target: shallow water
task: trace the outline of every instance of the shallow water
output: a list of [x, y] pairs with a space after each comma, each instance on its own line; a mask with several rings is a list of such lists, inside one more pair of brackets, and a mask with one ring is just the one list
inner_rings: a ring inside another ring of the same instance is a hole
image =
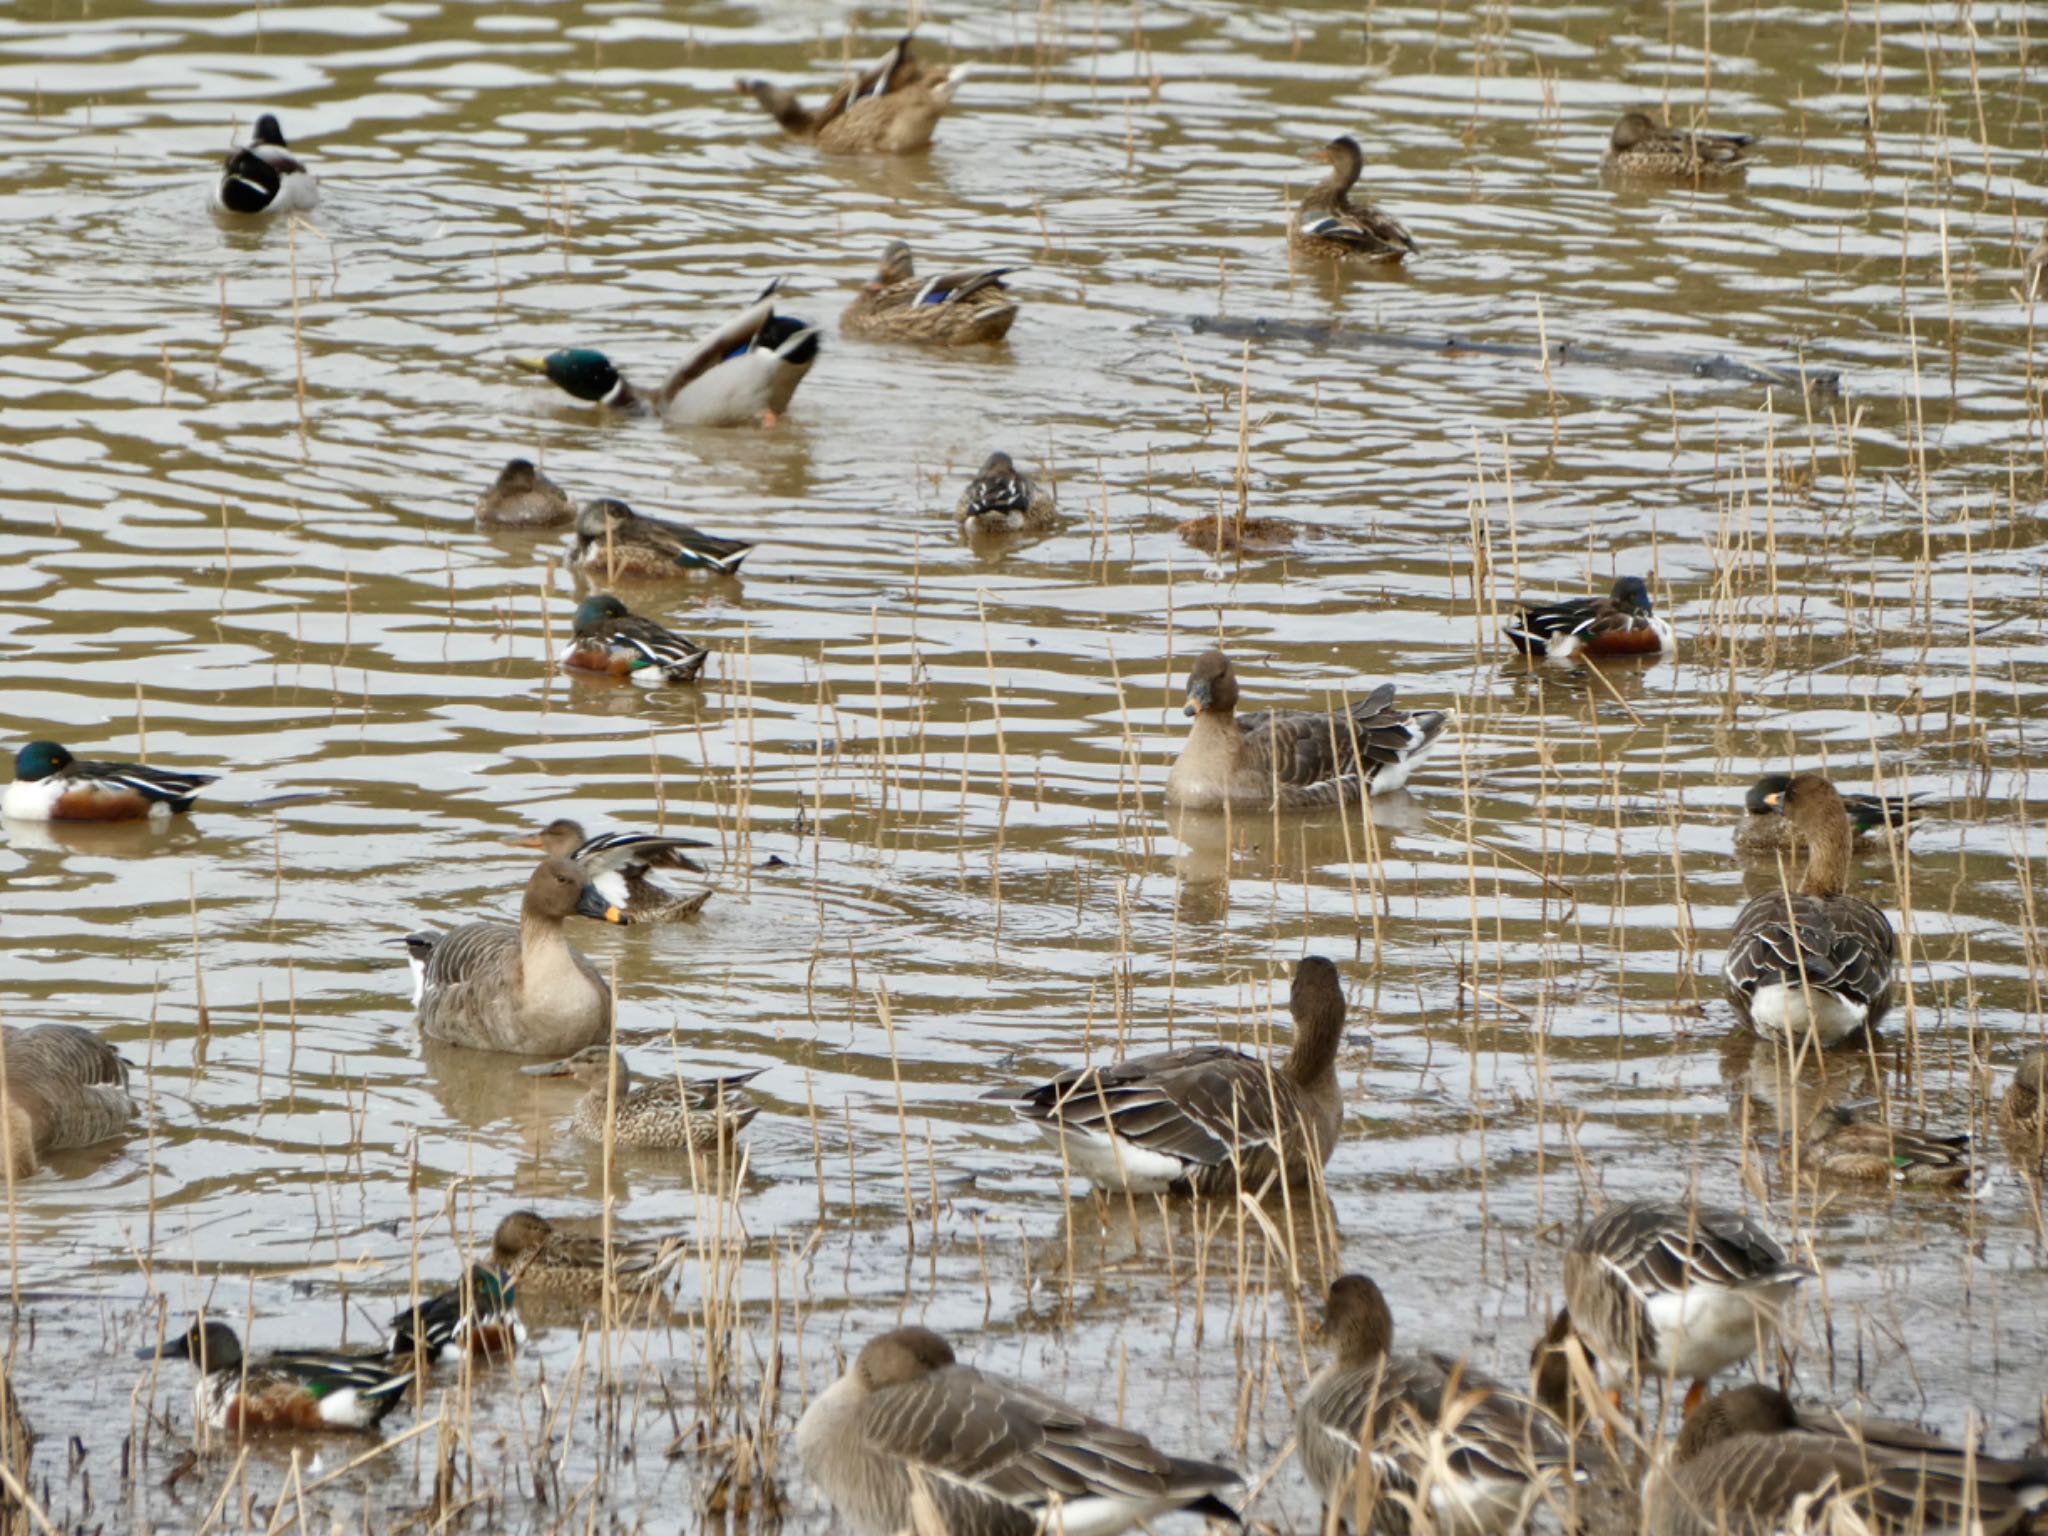
[[[605, 1169], [565, 1128], [577, 1091], [417, 1042], [398, 933], [512, 911], [531, 858], [501, 842], [555, 815], [718, 837], [717, 896], [686, 928], [576, 933], [621, 986], [621, 1025], [643, 1070], [767, 1068], [747, 1146], [743, 1252], [694, 1258], [681, 1295], [737, 1298], [732, 1327], [544, 1328], [518, 1364], [428, 1399], [422, 1438], [306, 1497], [352, 1523], [430, 1505], [439, 1439], [461, 1426], [455, 1493], [478, 1523], [545, 1530], [603, 1507], [624, 1526], [695, 1528], [743, 1431], [784, 1431], [842, 1354], [901, 1317], [928, 1321], [974, 1357], [1258, 1472], [1282, 1452], [1302, 1367], [1297, 1284], [1255, 1235], [1191, 1247], [1068, 1228], [1057, 1167], [981, 1093], [1120, 1046], [1259, 1033], [1304, 950], [1339, 959], [1352, 1000], [1347, 1133], [1328, 1174], [1341, 1260], [1385, 1282], [1407, 1334], [1513, 1375], [1557, 1288], [1559, 1241], [1599, 1198], [1684, 1190], [1757, 1208], [1828, 1266], [1793, 1330], [1798, 1387], [2022, 1444], [2034, 1435], [2048, 1307], [2038, 1224], [2009, 1167], [1981, 1202], [1800, 1191], [1774, 1164], [1771, 1072], [1729, 1041], [1718, 948], [1746, 887], [1727, 840], [1744, 784], [1791, 759], [1929, 797], [1911, 868], [1912, 986], [1875, 1062], [1903, 1114], [1974, 1122], [2043, 1008], [2027, 874], [2048, 854], [2030, 718], [2044, 690], [2041, 351], [2016, 282], [2047, 197], [2041, 6], [1781, 6], [1072, 6], [928, 20], [923, 46], [978, 66], [928, 157], [824, 161], [731, 92], [739, 72], [828, 87], [852, 13], [836, 6], [20, 4], [0, 25], [0, 488], [5, 736], [232, 774], [170, 829], [5, 830], [5, 1017], [91, 1023], [149, 1071], [150, 1133], [46, 1171], [15, 1191], [16, 1385], [43, 1441], [36, 1486], [57, 1521], [194, 1526], [278, 1503], [292, 1448], [219, 1452], [166, 1490], [192, 1422], [181, 1366], [138, 1394], [133, 1349], [200, 1304], [254, 1318], [257, 1344], [365, 1342], [412, 1283], [441, 1284], [513, 1203], [596, 1218]], [[898, 233], [928, 265], [1025, 259], [1025, 311], [1005, 347], [954, 357], [837, 336], [775, 431], [679, 431], [599, 419], [510, 366], [512, 355], [588, 341], [646, 380], [777, 273], [800, 314], [831, 322]], [[1457, 711], [1453, 741], [1371, 816], [1170, 826], [1160, 802], [1188, 659], [1221, 636], [1254, 708], [1392, 680], [1407, 703]], [[626, 589], [627, 601], [716, 648], [704, 687], [634, 691], [551, 671], [575, 597], [553, 536], [479, 532], [470, 502], [515, 452], [566, 486], [760, 541], [742, 581]], [[1686, 643], [1662, 664], [1534, 674], [1497, 640], [1501, 605], [1600, 585], [1645, 572]], [[1290, 268], [1280, 231], [1335, 131], [1366, 143], [1369, 184], [1422, 243], [1406, 270], [1341, 280]], [[1767, 136], [1761, 163], [1728, 190], [1616, 186], [1595, 172], [1613, 118], [1644, 101], [1692, 111], [1706, 81], [1714, 123]], [[224, 228], [203, 207], [217, 155], [267, 108], [322, 177], [310, 226]], [[959, 486], [993, 446], [1056, 471], [1068, 526], [1039, 543], [968, 549], [951, 525]], [[1577, 344], [1841, 374], [1840, 394], [1696, 379], [1681, 371], [1376, 344], [1372, 326], [1407, 337]], [[622, 1232], [733, 1230], [675, 1159], [624, 1153], [610, 1187]], [[1306, 525], [1292, 551], [1212, 565], [1173, 525], [1238, 501], [1241, 378], [1248, 510]], [[1194, 330], [1215, 314], [1350, 326], [1328, 347]], [[1315, 1520], [1290, 1463], [1255, 1508], [1283, 1531]], [[785, 1467], [788, 1524], [834, 1529], [813, 1491]], [[1896, 913], [1900, 885], [1882, 850], [1858, 866]], [[706, 1337], [731, 1345], [733, 1380], [714, 1392]], [[328, 1472], [360, 1447], [299, 1447]]]

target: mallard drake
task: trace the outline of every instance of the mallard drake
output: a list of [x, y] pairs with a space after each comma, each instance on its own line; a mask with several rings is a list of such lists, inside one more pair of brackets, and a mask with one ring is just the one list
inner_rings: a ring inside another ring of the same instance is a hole
[[1793, 824], [1810, 851], [1800, 887], [1788, 896], [1776, 890], [1757, 896], [1740, 909], [1730, 936], [1722, 970], [1725, 993], [1744, 1027], [1796, 1041], [1812, 1036], [1828, 1047], [1879, 1024], [1891, 1006], [1896, 945], [1892, 926], [1878, 906], [1844, 891], [1851, 847], [1848, 816], [1838, 791], [1821, 775], [1801, 774], [1778, 796], [1768, 797]]
[[138, 1352], [138, 1359], [179, 1358], [190, 1360], [199, 1374], [195, 1387], [195, 1413], [212, 1428], [240, 1434], [260, 1430], [372, 1429], [403, 1399], [416, 1374], [414, 1368], [377, 1357], [317, 1349], [288, 1350], [245, 1359], [237, 1333], [222, 1321], [195, 1321], [184, 1335]]
[[1168, 805], [1198, 811], [1326, 808], [1398, 789], [1433, 748], [1449, 717], [1438, 711], [1410, 712], [1394, 708], [1395, 687], [1384, 684], [1340, 714], [1317, 711], [1263, 711], [1238, 718], [1238, 683], [1227, 656], [1218, 649], [1200, 655], [1191, 670], [1185, 713], [1196, 721], [1170, 772], [1165, 791]]
[[1108, 1066], [1073, 1069], [1032, 1088], [996, 1090], [983, 1098], [1002, 1101], [1062, 1151], [1066, 1164], [1103, 1189], [1236, 1196], [1240, 1190], [1257, 1193], [1281, 1177], [1294, 1184], [1308, 1183], [1328, 1160], [1341, 1125], [1342, 1101], [1334, 1067], [1347, 1009], [1336, 967], [1324, 957], [1307, 956], [1297, 964], [1289, 998], [1295, 1034], [1288, 1058], [1278, 1067], [1225, 1046], [1204, 1046], [1131, 1058]]
[[33, 1174], [51, 1151], [85, 1147], [123, 1136], [138, 1112], [128, 1090], [129, 1066], [117, 1048], [86, 1028], [66, 1024], [27, 1026], [0, 1025], [0, 1049], [4, 1049], [6, 1074], [4, 1107], [6, 1148], [16, 1179]]
[[956, 271], [920, 280], [915, 276], [912, 249], [904, 240], [889, 241], [874, 276], [841, 315], [841, 330], [850, 335], [942, 345], [993, 343], [1006, 336], [1016, 316], [1019, 304], [1001, 279], [1021, 269], [1020, 265]]
[[[739, 1090], [762, 1070], [689, 1081], [666, 1077], [636, 1088], [622, 1054], [602, 1043], [557, 1062], [522, 1068], [528, 1076], [569, 1077], [589, 1086], [572, 1119], [571, 1130], [584, 1140], [605, 1141], [608, 1092], [613, 1106], [613, 1140], [620, 1146], [707, 1151], [728, 1142], [760, 1112]], [[613, 1083], [609, 1090], [604, 1077], [607, 1060], [612, 1066]]]
[[1662, 128], [1646, 113], [1636, 111], [1625, 114], [1614, 127], [1602, 168], [1629, 175], [1686, 179], [1709, 179], [1743, 173], [1749, 164], [1748, 148], [1756, 142], [1753, 135], [1700, 132]]
[[1422, 1527], [1446, 1536], [1502, 1536], [1520, 1529], [1548, 1483], [1575, 1476], [1573, 1452], [1561, 1428], [1549, 1415], [1462, 1359], [1438, 1352], [1394, 1355], [1392, 1314], [1379, 1287], [1367, 1276], [1352, 1274], [1337, 1279], [1328, 1293], [1323, 1332], [1336, 1354], [1309, 1381], [1298, 1410], [1296, 1444], [1302, 1465], [1324, 1508], [1320, 1530], [1347, 1529], [1403, 1536], [1416, 1527], [1415, 1500], [1426, 1497], [1429, 1518]]
[[1419, 248], [1404, 225], [1370, 205], [1353, 205], [1350, 195], [1362, 172], [1364, 157], [1360, 145], [1350, 136], [1339, 136], [1308, 157], [1331, 165], [1327, 178], [1303, 197], [1289, 230], [1290, 246], [1303, 257], [1319, 260], [1396, 263]]
[[787, 132], [812, 139], [826, 153], [913, 153], [927, 148], [936, 125], [969, 72], [968, 67], [925, 66], [910, 53], [912, 34], [907, 31], [875, 65], [842, 83], [817, 112], [804, 108], [790, 91], [757, 78], [740, 78], [735, 87], [758, 102]]
[[1853, 1517], [1852, 1528], [1879, 1536], [1943, 1536], [1943, 1532], [1998, 1536], [2032, 1527], [2034, 1513], [2048, 1505], [2048, 1461], [2002, 1460], [1944, 1444], [1897, 1448], [1857, 1436], [1816, 1431], [1781, 1391], [1752, 1383], [1717, 1395], [1690, 1415], [1666, 1460], [1653, 1469], [1645, 1488], [1645, 1536], [1770, 1536], [1783, 1531], [1836, 1529], [1830, 1517], [1837, 1507]]
[[537, 868], [526, 886], [519, 924], [473, 921], [432, 940], [420, 979], [418, 1018], [423, 1035], [458, 1046], [528, 1055], [562, 1056], [609, 1037], [612, 999], [609, 986], [594, 964], [566, 942], [562, 921], [571, 914], [618, 922], [576, 863], [550, 858]]
[[820, 329], [795, 318], [777, 315], [773, 299], [783, 279], [770, 282], [753, 304], [699, 344], [651, 397], [632, 387], [603, 352], [586, 348], [558, 350], [540, 358], [514, 358], [517, 365], [542, 374], [575, 398], [624, 414], [657, 416], [674, 424], [718, 427], [776, 423], [816, 359], [820, 344]]
[[0, 818], [41, 821], [111, 821], [164, 817], [189, 811], [201, 790], [218, 780], [218, 775], [171, 771], [132, 763], [77, 759], [64, 747], [52, 741], [32, 741], [15, 751], [14, 779], [0, 795]]
[[709, 654], [707, 649], [649, 619], [631, 614], [621, 600], [606, 592], [586, 597], [573, 614], [573, 638], [559, 661], [565, 667], [626, 678], [639, 686], [690, 683], [697, 678]]
[[638, 1295], [660, 1290], [684, 1254], [686, 1246], [676, 1239], [657, 1244], [613, 1241], [608, 1252], [601, 1238], [560, 1231], [550, 1220], [531, 1210], [518, 1210], [504, 1217], [493, 1237], [493, 1260], [513, 1281], [535, 1295], [587, 1297], [602, 1292], [608, 1270], [617, 1291]]
[[1568, 1328], [1611, 1370], [1640, 1379], [1684, 1379], [1692, 1382], [1685, 1401], [1688, 1411], [1701, 1399], [1709, 1378], [1745, 1359], [1776, 1330], [1781, 1309], [1797, 1285], [1814, 1273], [1790, 1262], [1782, 1248], [1748, 1218], [1733, 1210], [1658, 1200], [1638, 1200], [1610, 1205], [1575, 1236], [1564, 1259], [1565, 1310], [1552, 1323], [1549, 1337], [1554, 1345]]
[[[1734, 841], [1739, 856], [1759, 858], [1792, 857], [1809, 851], [1793, 820], [1781, 813], [1782, 798], [1793, 782], [1791, 775], [1771, 774], [1759, 778], [1746, 792], [1744, 812], [1737, 820]], [[1852, 841], [1861, 840], [1884, 825], [1908, 829], [1910, 816], [1917, 821], [1918, 803], [1913, 797], [1846, 793], [1841, 795]]]
[[579, 822], [560, 817], [530, 837], [513, 840], [512, 846], [541, 848], [550, 859], [566, 859], [576, 864], [607, 909], [606, 921], [625, 924], [683, 920], [697, 915], [711, 895], [709, 890], [683, 895], [661, 886], [647, 876], [650, 867], [706, 872], [686, 851], [713, 846], [702, 839], [639, 833], [612, 832], [586, 837]]
[[962, 531], [971, 535], [1045, 531], [1060, 522], [1052, 489], [1018, 470], [1007, 453], [992, 452], [976, 476], [963, 491], [956, 508], [956, 520]]
[[1676, 651], [1676, 635], [1671, 623], [1655, 614], [1650, 592], [1641, 577], [1617, 578], [1607, 596], [1570, 599], [1551, 604], [1523, 604], [1504, 628], [1508, 638], [1519, 651], [1534, 658], [1567, 661], [1579, 656], [1636, 656]]
[[737, 574], [741, 563], [754, 548], [751, 543], [705, 533], [689, 525], [643, 516], [616, 498], [600, 498], [585, 503], [578, 513], [575, 560], [595, 579], [672, 577], [698, 571], [724, 576]]
[[1867, 1181], [1926, 1188], [1962, 1189], [1972, 1185], [1976, 1173], [1972, 1161], [1972, 1137], [1966, 1133], [1936, 1133], [1895, 1127], [1873, 1118], [1861, 1106], [1831, 1105], [1823, 1107], [1807, 1126], [1801, 1162], [1810, 1173], [1831, 1180]]
[[460, 1352], [491, 1358], [508, 1358], [525, 1339], [525, 1330], [516, 1312], [516, 1289], [502, 1273], [485, 1264], [472, 1264], [458, 1284], [395, 1313], [387, 1325], [387, 1355], [407, 1361], [423, 1350], [426, 1362], [437, 1362], [445, 1349], [452, 1345]]
[[548, 477], [523, 457], [509, 460], [490, 487], [478, 497], [474, 508], [476, 520], [482, 524], [513, 527], [544, 527], [564, 524], [574, 519], [574, 506], [564, 492]]
[[249, 144], [230, 149], [221, 174], [211, 189], [210, 204], [216, 211], [244, 215], [261, 215], [313, 209], [318, 201], [318, 186], [314, 177], [290, 151], [275, 114], [264, 113], [257, 118]]
[[1168, 1511], [1183, 1510], [1237, 1523], [1237, 1515], [1217, 1496], [1241, 1481], [1228, 1467], [1167, 1455], [1136, 1431], [1110, 1425], [1022, 1384], [958, 1363], [948, 1343], [923, 1327], [904, 1327], [869, 1340], [846, 1372], [809, 1403], [796, 1428], [796, 1450], [804, 1468], [848, 1528], [862, 1536], [898, 1536], [912, 1530], [996, 1536], [1067, 1532], [1067, 1536], [1109, 1536]]
[[2025, 1169], [2038, 1170], [2048, 1149], [2048, 1048], [2036, 1047], [2024, 1054], [1999, 1105], [2000, 1131], [2011, 1157]]

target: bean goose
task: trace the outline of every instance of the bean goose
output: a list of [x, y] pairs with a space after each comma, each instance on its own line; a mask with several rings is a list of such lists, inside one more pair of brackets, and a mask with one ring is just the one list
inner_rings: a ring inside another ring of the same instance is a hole
[[1396, 263], [1419, 248], [1407, 229], [1395, 219], [1369, 204], [1353, 204], [1350, 194], [1361, 176], [1365, 155], [1355, 139], [1341, 135], [1309, 156], [1332, 167], [1325, 180], [1304, 196], [1289, 230], [1291, 247], [1302, 256], [1315, 260]]
[[86, 1147], [123, 1136], [138, 1112], [128, 1090], [129, 1066], [117, 1048], [86, 1028], [65, 1024], [46, 1024], [28, 1027], [0, 1026], [0, 1046], [5, 1055], [4, 1130], [7, 1156], [16, 1179], [31, 1175], [52, 1151]]

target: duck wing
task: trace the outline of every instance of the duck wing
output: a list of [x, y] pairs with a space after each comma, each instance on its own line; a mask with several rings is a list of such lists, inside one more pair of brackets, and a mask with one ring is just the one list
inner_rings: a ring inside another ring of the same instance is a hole
[[[1277, 782], [1282, 791], [1316, 790], [1330, 804], [1340, 797], [1356, 798], [1360, 787], [1384, 770], [1395, 767], [1430, 746], [1445, 720], [1439, 712], [1410, 713], [1393, 707], [1396, 689], [1385, 683], [1343, 713], [1279, 710], [1238, 715], [1237, 722], [1245, 740], [1238, 775], [1264, 783]], [[1307, 803], [1298, 795], [1287, 797], [1294, 803]]]
[[779, 276], [767, 285], [754, 302], [700, 342], [666, 379], [655, 398], [657, 410], [663, 409], [692, 382], [713, 369], [733, 352], [748, 349], [774, 315], [774, 297], [783, 281]]

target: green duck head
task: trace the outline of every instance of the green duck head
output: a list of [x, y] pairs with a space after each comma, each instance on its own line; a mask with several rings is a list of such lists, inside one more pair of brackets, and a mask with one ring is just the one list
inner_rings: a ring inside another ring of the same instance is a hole
[[577, 399], [589, 402], [603, 402], [619, 387], [623, 378], [606, 355], [594, 349], [559, 349], [541, 360], [540, 369], [554, 384]]
[[614, 595], [601, 593], [586, 598], [578, 607], [573, 618], [574, 629], [580, 632], [607, 620], [628, 617], [628, 608]]
[[15, 778], [25, 782], [37, 782], [60, 772], [74, 761], [72, 754], [62, 746], [50, 741], [33, 741], [18, 749], [15, 758]]

